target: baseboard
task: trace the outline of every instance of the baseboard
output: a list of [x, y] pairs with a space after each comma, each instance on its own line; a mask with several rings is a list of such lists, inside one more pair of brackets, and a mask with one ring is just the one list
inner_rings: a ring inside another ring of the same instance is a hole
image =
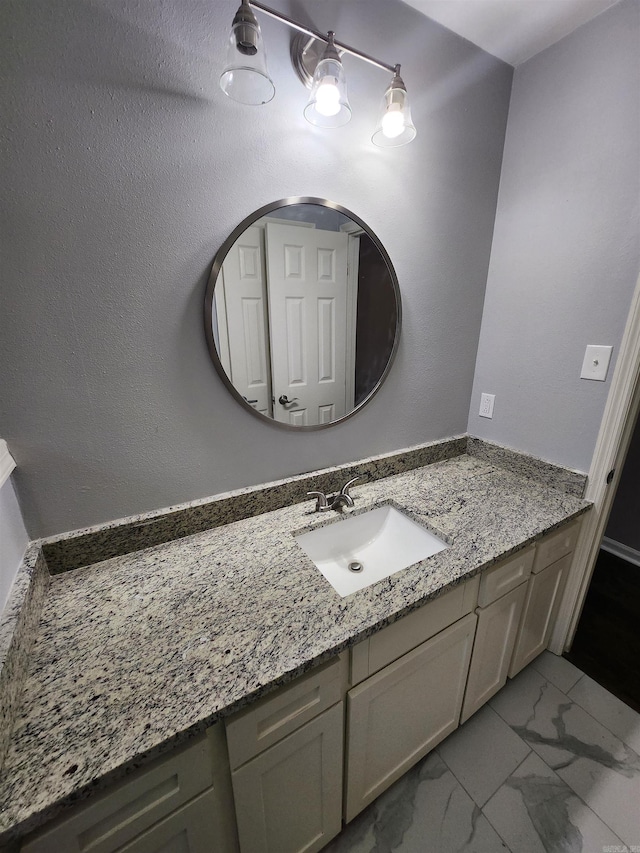
[[640, 551], [637, 550], [614, 540], [604, 537], [601, 546], [602, 549], [635, 565], [640, 567]]

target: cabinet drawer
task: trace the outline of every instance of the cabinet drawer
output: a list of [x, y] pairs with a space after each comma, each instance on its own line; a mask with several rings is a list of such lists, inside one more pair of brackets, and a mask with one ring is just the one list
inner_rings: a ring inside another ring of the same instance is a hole
[[533, 546], [522, 551], [503, 562], [489, 569], [482, 574], [478, 597], [478, 606], [484, 607], [514, 589], [528, 578], [534, 562], [535, 550]]
[[480, 580], [477, 576], [455, 587], [450, 591], [405, 616], [353, 647], [352, 656], [351, 682], [354, 686], [435, 635], [467, 614], [473, 611], [476, 605]]
[[532, 571], [535, 574], [539, 572], [545, 568], [571, 552], [574, 548], [579, 529], [579, 522], [576, 521], [569, 525], [543, 539], [537, 546], [535, 559]]
[[213, 853], [228, 853], [234, 848], [225, 847], [217, 831], [215, 818], [216, 810], [216, 800], [214, 792], [210, 790], [200, 795], [196, 799], [174, 812], [126, 845], [118, 849], [116, 853]]
[[212, 784], [212, 765], [208, 739], [205, 734], [192, 745], [163, 759], [115, 786], [107, 792], [66, 816], [22, 846], [22, 853], [51, 853], [58, 850], [67, 853], [114, 853], [138, 835], [198, 794]]
[[255, 703], [226, 720], [227, 739], [230, 763], [232, 770], [283, 738], [340, 700], [345, 667], [347, 661], [346, 652], [327, 663], [315, 669], [274, 693]]

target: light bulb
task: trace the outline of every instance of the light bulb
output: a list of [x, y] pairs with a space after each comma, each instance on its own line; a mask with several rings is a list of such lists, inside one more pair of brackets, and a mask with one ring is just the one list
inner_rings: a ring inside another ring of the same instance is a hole
[[383, 97], [377, 124], [372, 137], [372, 142], [379, 147], [388, 148], [402, 146], [412, 141], [416, 135], [416, 129], [412, 122], [406, 88], [400, 76], [400, 67], [398, 64], [395, 69], [393, 78]]
[[330, 30], [327, 34], [326, 46], [321, 58], [314, 71], [310, 97], [304, 111], [305, 118], [316, 127], [332, 128], [339, 127], [347, 123], [351, 116], [351, 109], [348, 102], [345, 79], [342, 64], [334, 43], [334, 33]]
[[401, 108], [396, 104], [392, 104], [384, 114], [381, 123], [382, 132], [386, 138], [394, 138], [400, 135], [404, 129], [404, 117]]
[[317, 89], [315, 97], [315, 108], [322, 116], [335, 116], [340, 110], [340, 93], [337, 86], [335, 78], [327, 77]]

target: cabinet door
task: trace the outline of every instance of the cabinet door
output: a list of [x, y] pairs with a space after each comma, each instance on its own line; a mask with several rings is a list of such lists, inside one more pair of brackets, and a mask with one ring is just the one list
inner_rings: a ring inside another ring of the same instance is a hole
[[547, 646], [561, 599], [573, 554], [569, 554], [547, 568], [530, 577], [524, 609], [513, 655], [509, 669], [509, 677], [513, 677], [544, 650]]
[[340, 702], [233, 772], [232, 777], [241, 853], [312, 853], [324, 847], [341, 829], [342, 781], [343, 773], [343, 703]]
[[477, 617], [474, 613], [465, 617], [348, 692], [348, 731], [347, 790], [345, 817], [349, 821], [453, 730], [458, 725]]
[[483, 705], [505, 684], [527, 591], [526, 582], [485, 608], [478, 609], [478, 623], [467, 685], [460, 722], [464, 722]]

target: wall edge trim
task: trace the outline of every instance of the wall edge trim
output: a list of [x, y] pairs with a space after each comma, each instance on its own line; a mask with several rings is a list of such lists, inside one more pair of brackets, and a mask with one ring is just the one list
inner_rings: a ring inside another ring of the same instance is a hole
[[6, 441], [0, 438], [0, 488], [2, 487], [16, 467], [15, 461], [9, 451]]

